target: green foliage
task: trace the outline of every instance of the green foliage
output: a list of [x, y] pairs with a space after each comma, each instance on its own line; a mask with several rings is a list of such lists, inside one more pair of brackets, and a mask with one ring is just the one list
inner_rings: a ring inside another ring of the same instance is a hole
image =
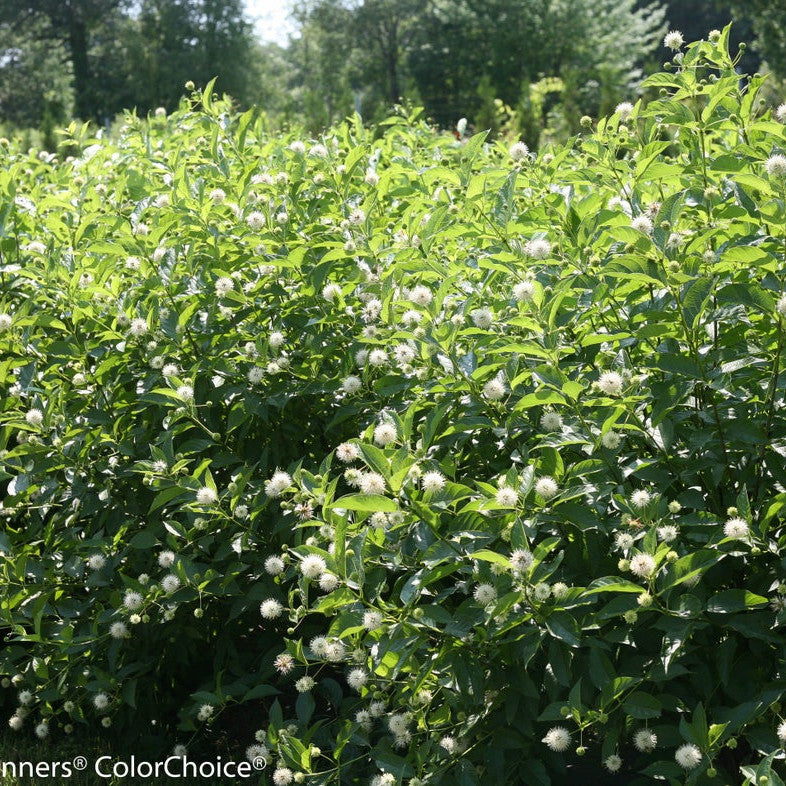
[[646, 80], [659, 99], [620, 108], [583, 136], [533, 155], [488, 142], [483, 132], [458, 143], [401, 112], [386, 120], [378, 137], [350, 121], [314, 141], [270, 137], [255, 110], [238, 115], [208, 87], [174, 114], [144, 123], [129, 115], [116, 140], [91, 140], [75, 125], [66, 136], [72, 160], [5, 149], [7, 168], [0, 175], [0, 386], [2, 604], [4, 700], [13, 725], [58, 736], [70, 725], [109, 732], [128, 746], [185, 743], [195, 752], [222, 728], [233, 730], [239, 751], [271, 758], [280, 784], [295, 772], [307, 783], [557, 784], [576, 776], [628, 783], [686, 783], [781, 782], [786, 728], [780, 716], [784, 690], [784, 386], [786, 163], [783, 126], [757, 108], [761, 79], [741, 80], [728, 53], [728, 32], [688, 47], [669, 71]]

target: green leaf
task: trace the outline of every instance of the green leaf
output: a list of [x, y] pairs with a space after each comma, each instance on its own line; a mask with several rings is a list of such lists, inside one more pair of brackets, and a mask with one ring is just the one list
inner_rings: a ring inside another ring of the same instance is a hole
[[343, 496], [335, 500], [325, 507], [329, 509], [340, 509], [367, 512], [386, 512], [390, 513], [398, 511], [398, 506], [395, 501], [381, 495], [360, 493]]

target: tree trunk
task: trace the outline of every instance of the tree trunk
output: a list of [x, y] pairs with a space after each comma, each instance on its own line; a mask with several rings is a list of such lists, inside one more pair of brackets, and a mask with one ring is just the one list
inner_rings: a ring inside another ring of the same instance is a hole
[[89, 96], [90, 74], [88, 56], [88, 34], [87, 27], [78, 10], [72, 6], [70, 10], [70, 15], [68, 29], [68, 41], [72, 62], [74, 81], [75, 103], [75, 114], [83, 120], [92, 119], [95, 111]]

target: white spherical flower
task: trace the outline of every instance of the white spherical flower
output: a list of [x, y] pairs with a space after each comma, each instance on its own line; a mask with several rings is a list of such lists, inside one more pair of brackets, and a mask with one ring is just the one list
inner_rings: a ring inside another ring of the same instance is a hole
[[164, 577], [161, 583], [162, 589], [168, 594], [172, 594], [179, 588], [180, 584], [180, 580], [175, 574], [169, 574]]
[[777, 121], [786, 124], [786, 103], [781, 103], [776, 109], [774, 113], [775, 117]]
[[172, 363], [169, 363], [162, 366], [162, 374], [165, 378], [176, 377], [179, 373], [179, 369], [177, 365]]
[[649, 753], [653, 751], [657, 744], [657, 736], [650, 729], [644, 728], [637, 731], [634, 735], [633, 739], [634, 747], [640, 752], [645, 753]]
[[105, 693], [102, 692], [97, 694], [93, 697], [93, 704], [96, 709], [100, 711], [106, 709], [109, 705], [110, 701], [109, 696]]
[[314, 688], [316, 684], [315, 680], [311, 677], [306, 675], [300, 678], [295, 682], [295, 686], [296, 690], [300, 693], [306, 693]]
[[226, 193], [220, 188], [215, 188], [210, 192], [209, 197], [214, 204], [221, 204], [225, 201], [226, 197]]
[[341, 443], [336, 449], [336, 457], [343, 463], [349, 463], [360, 458], [360, 451], [356, 444], [352, 443]]
[[782, 744], [786, 744], [786, 719], [778, 725], [776, 733], [779, 740]]
[[282, 558], [276, 555], [271, 555], [265, 561], [264, 566], [265, 570], [268, 574], [273, 576], [281, 574], [285, 568], [285, 564]]
[[657, 528], [657, 538], [663, 542], [669, 543], [673, 541], [677, 538], [679, 533], [678, 528], [674, 525], [664, 525]]
[[675, 760], [683, 769], [693, 769], [701, 763], [702, 758], [702, 754], [699, 748], [693, 744], [686, 744], [679, 747], [675, 753]]
[[136, 318], [132, 320], [130, 326], [129, 331], [132, 335], [137, 337], [145, 335], [148, 331], [148, 325], [146, 320], [142, 318]]
[[215, 290], [218, 296], [221, 297], [226, 295], [234, 289], [234, 282], [232, 278], [224, 276], [217, 279], [215, 283]]
[[283, 607], [281, 603], [274, 599], [267, 599], [260, 604], [260, 612], [263, 618], [268, 619], [275, 619], [282, 615]]
[[367, 169], [365, 173], [364, 180], [368, 185], [375, 186], [379, 183], [379, 175], [372, 169]]
[[684, 40], [682, 33], [673, 29], [666, 34], [663, 40], [663, 45], [668, 49], [675, 51], [679, 50], [682, 47]]
[[32, 408], [26, 413], [25, 417], [25, 421], [30, 425], [35, 427], [39, 427], [42, 425], [44, 418], [44, 414], [40, 409], [36, 408]]
[[274, 786], [288, 786], [292, 783], [294, 776], [293, 772], [289, 768], [279, 767], [273, 771], [272, 779]]
[[247, 377], [249, 381], [253, 384], [258, 384], [264, 377], [265, 372], [264, 369], [255, 366], [248, 371]]
[[523, 141], [518, 141], [513, 143], [509, 149], [509, 156], [515, 161], [520, 161], [526, 158], [529, 154], [529, 148]]
[[33, 703], [33, 695], [31, 691], [27, 690], [23, 690], [19, 692], [18, 697], [17, 696], [20, 705], [27, 706]]
[[303, 576], [308, 579], [318, 579], [327, 569], [325, 560], [320, 555], [310, 554], [303, 559], [300, 564], [300, 569]]
[[493, 314], [491, 310], [487, 308], [479, 308], [471, 310], [470, 317], [474, 325], [480, 329], [487, 329], [493, 324]]
[[768, 158], [765, 163], [765, 168], [768, 174], [773, 177], [782, 177], [786, 176], [786, 156], [779, 154], [775, 154]]
[[614, 773], [618, 772], [621, 768], [622, 764], [622, 760], [620, 756], [616, 754], [607, 756], [603, 763], [605, 767], [609, 772]]
[[112, 638], [119, 639], [124, 639], [129, 635], [127, 626], [123, 622], [119, 621], [114, 623], [110, 627], [110, 634]]
[[656, 563], [653, 557], [648, 554], [641, 553], [635, 555], [630, 561], [630, 571], [635, 575], [641, 578], [649, 578], [654, 572], [656, 568]]
[[783, 294], [778, 300], [776, 304], [776, 311], [782, 315], [786, 315], [786, 294]]
[[625, 551], [631, 548], [634, 543], [634, 538], [630, 533], [624, 532], [618, 532], [615, 536], [615, 546], [619, 549]]
[[262, 213], [258, 211], [254, 211], [247, 216], [246, 221], [247, 225], [253, 230], [260, 230], [265, 224], [265, 217]]
[[281, 470], [277, 470], [270, 479], [265, 482], [265, 492], [268, 497], [276, 498], [282, 495], [284, 491], [290, 487], [293, 483], [292, 478], [289, 474]]
[[433, 300], [433, 295], [431, 291], [428, 287], [421, 285], [417, 285], [410, 291], [409, 296], [410, 301], [424, 307], [430, 305]]
[[384, 366], [388, 361], [388, 355], [383, 349], [373, 349], [368, 356], [368, 362], [371, 366], [378, 367]]
[[383, 447], [395, 442], [398, 436], [398, 433], [395, 425], [387, 421], [376, 426], [374, 430], [374, 443], [379, 446]]
[[339, 580], [336, 575], [325, 571], [319, 578], [319, 586], [322, 591], [328, 593], [334, 591], [339, 585]]
[[358, 377], [354, 375], [350, 375], [342, 381], [342, 388], [344, 392], [351, 395], [358, 391], [362, 386], [362, 380]]
[[491, 401], [497, 401], [503, 398], [506, 393], [506, 389], [504, 383], [497, 378], [493, 378], [486, 383], [483, 388], [483, 394], [485, 398]]
[[652, 499], [652, 495], [646, 489], [640, 489], [635, 491], [631, 494], [630, 501], [632, 506], [637, 509], [645, 509]]
[[35, 727], [35, 734], [39, 739], [43, 739], [47, 737], [49, 733], [49, 729], [48, 725], [44, 720]]
[[216, 503], [218, 499], [218, 496], [215, 490], [209, 487], [201, 487], [196, 493], [196, 500], [199, 505], [211, 505]]
[[598, 387], [603, 393], [609, 396], [619, 396], [623, 387], [623, 379], [617, 372], [609, 371], [602, 374], [598, 381]]
[[497, 491], [495, 495], [495, 499], [498, 504], [504, 507], [515, 507], [518, 501], [518, 493], [516, 489], [508, 486], [502, 486]]
[[360, 488], [363, 493], [372, 494], [384, 494], [386, 489], [385, 480], [380, 474], [372, 472], [366, 472], [362, 474], [360, 481]]
[[363, 613], [363, 627], [367, 630], [371, 631], [377, 629], [382, 625], [383, 617], [380, 612], [374, 610], [370, 610]]
[[402, 713], [398, 713], [390, 716], [388, 720], [388, 729], [395, 735], [402, 735], [406, 733], [409, 722], [408, 716]]
[[528, 302], [532, 300], [535, 294], [536, 289], [534, 283], [529, 280], [525, 280], [518, 283], [513, 289], [513, 295], [515, 300], [519, 302]]
[[446, 482], [444, 475], [440, 472], [436, 471], [429, 471], [424, 474], [421, 479], [421, 486], [424, 491], [428, 493], [435, 493], [444, 489]]
[[0, 333], [5, 332], [11, 329], [13, 323], [13, 319], [10, 314], [4, 313], [0, 313]]
[[554, 479], [548, 476], [544, 476], [535, 483], [535, 492], [546, 500], [553, 498], [558, 492], [558, 485]]
[[172, 566], [175, 562], [176, 556], [174, 552], [170, 550], [165, 550], [159, 554], [158, 559], [158, 564], [163, 568], [168, 568]]
[[365, 686], [368, 680], [368, 674], [363, 668], [355, 668], [350, 671], [347, 677], [347, 684], [353, 689], [359, 691]]
[[540, 419], [540, 424], [542, 429], [547, 432], [561, 431], [563, 427], [562, 417], [557, 412], [545, 412]]
[[556, 752], [563, 752], [567, 750], [571, 742], [571, 737], [569, 731], [563, 727], [554, 727], [550, 729], [542, 740], [550, 749]]
[[632, 114], [634, 108], [632, 103], [628, 102], [622, 102], [616, 106], [615, 111], [619, 116], [621, 122], [627, 122], [630, 118]]
[[99, 554], [93, 554], [87, 559], [87, 563], [88, 567], [92, 570], [97, 571], [103, 568], [106, 561], [103, 555]]
[[650, 218], [645, 215], [640, 215], [632, 219], [631, 224], [632, 228], [644, 234], [650, 235], [653, 231], [653, 224]]
[[9, 727], [14, 731], [18, 731], [22, 729], [24, 721], [19, 715], [15, 714], [10, 717], [8, 723]]
[[616, 450], [620, 446], [622, 439], [620, 434], [611, 430], [602, 435], [601, 441], [602, 446], [609, 450]]
[[531, 552], [526, 549], [515, 549], [511, 555], [510, 560], [513, 571], [518, 574], [526, 572], [531, 566], [533, 564], [534, 558]]
[[194, 399], [194, 389], [192, 385], [185, 384], [178, 387], [176, 391], [177, 395], [183, 400], [187, 402], [192, 402]]
[[525, 248], [525, 253], [532, 258], [536, 260], [542, 260], [547, 258], [551, 253], [551, 244], [546, 239], [540, 238], [533, 238], [526, 243]]
[[335, 640], [328, 643], [325, 649], [325, 659], [332, 662], [339, 662], [345, 659], [346, 655], [346, 649], [344, 645], [341, 641]]
[[497, 598], [497, 591], [493, 585], [486, 583], [482, 583], [477, 585], [473, 593], [473, 597], [480, 605], [487, 606], [495, 602]]
[[728, 519], [724, 525], [724, 533], [728, 538], [739, 539], [747, 538], [749, 531], [748, 525], [744, 519], [737, 517]]
[[143, 602], [143, 598], [141, 594], [130, 590], [125, 593], [123, 600], [123, 605], [128, 611], [133, 611], [139, 608]]
[[328, 283], [323, 288], [321, 294], [323, 299], [330, 302], [334, 301], [342, 295], [342, 289], [338, 284], [332, 283]]
[[348, 219], [350, 224], [354, 225], [358, 225], [363, 223], [366, 219], [366, 214], [361, 208], [357, 208], [352, 210], [350, 214]]

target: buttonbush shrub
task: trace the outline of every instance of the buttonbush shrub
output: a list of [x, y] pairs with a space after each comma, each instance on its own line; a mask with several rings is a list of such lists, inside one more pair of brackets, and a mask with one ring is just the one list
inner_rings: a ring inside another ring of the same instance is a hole
[[184, 745], [194, 758], [222, 728], [240, 753], [269, 759], [265, 782], [323, 784], [557, 784], [579, 776], [596, 783], [782, 783], [786, 723], [781, 715], [784, 684], [786, 441], [784, 358], [786, 198], [786, 108], [772, 115], [757, 102], [761, 78], [739, 78], [723, 31], [679, 51], [671, 69], [644, 82], [653, 100], [622, 105], [565, 146], [541, 150], [437, 134], [415, 114], [397, 113], [375, 134], [350, 121], [316, 140], [266, 136], [254, 110], [238, 116], [209, 90], [190, 96], [171, 117], [128, 118], [116, 139], [92, 140], [87, 129], [70, 128], [70, 159], [7, 148], [0, 183], [0, 436], [3, 701], [13, 729], [51, 739], [75, 729], [112, 734], [118, 746]]

